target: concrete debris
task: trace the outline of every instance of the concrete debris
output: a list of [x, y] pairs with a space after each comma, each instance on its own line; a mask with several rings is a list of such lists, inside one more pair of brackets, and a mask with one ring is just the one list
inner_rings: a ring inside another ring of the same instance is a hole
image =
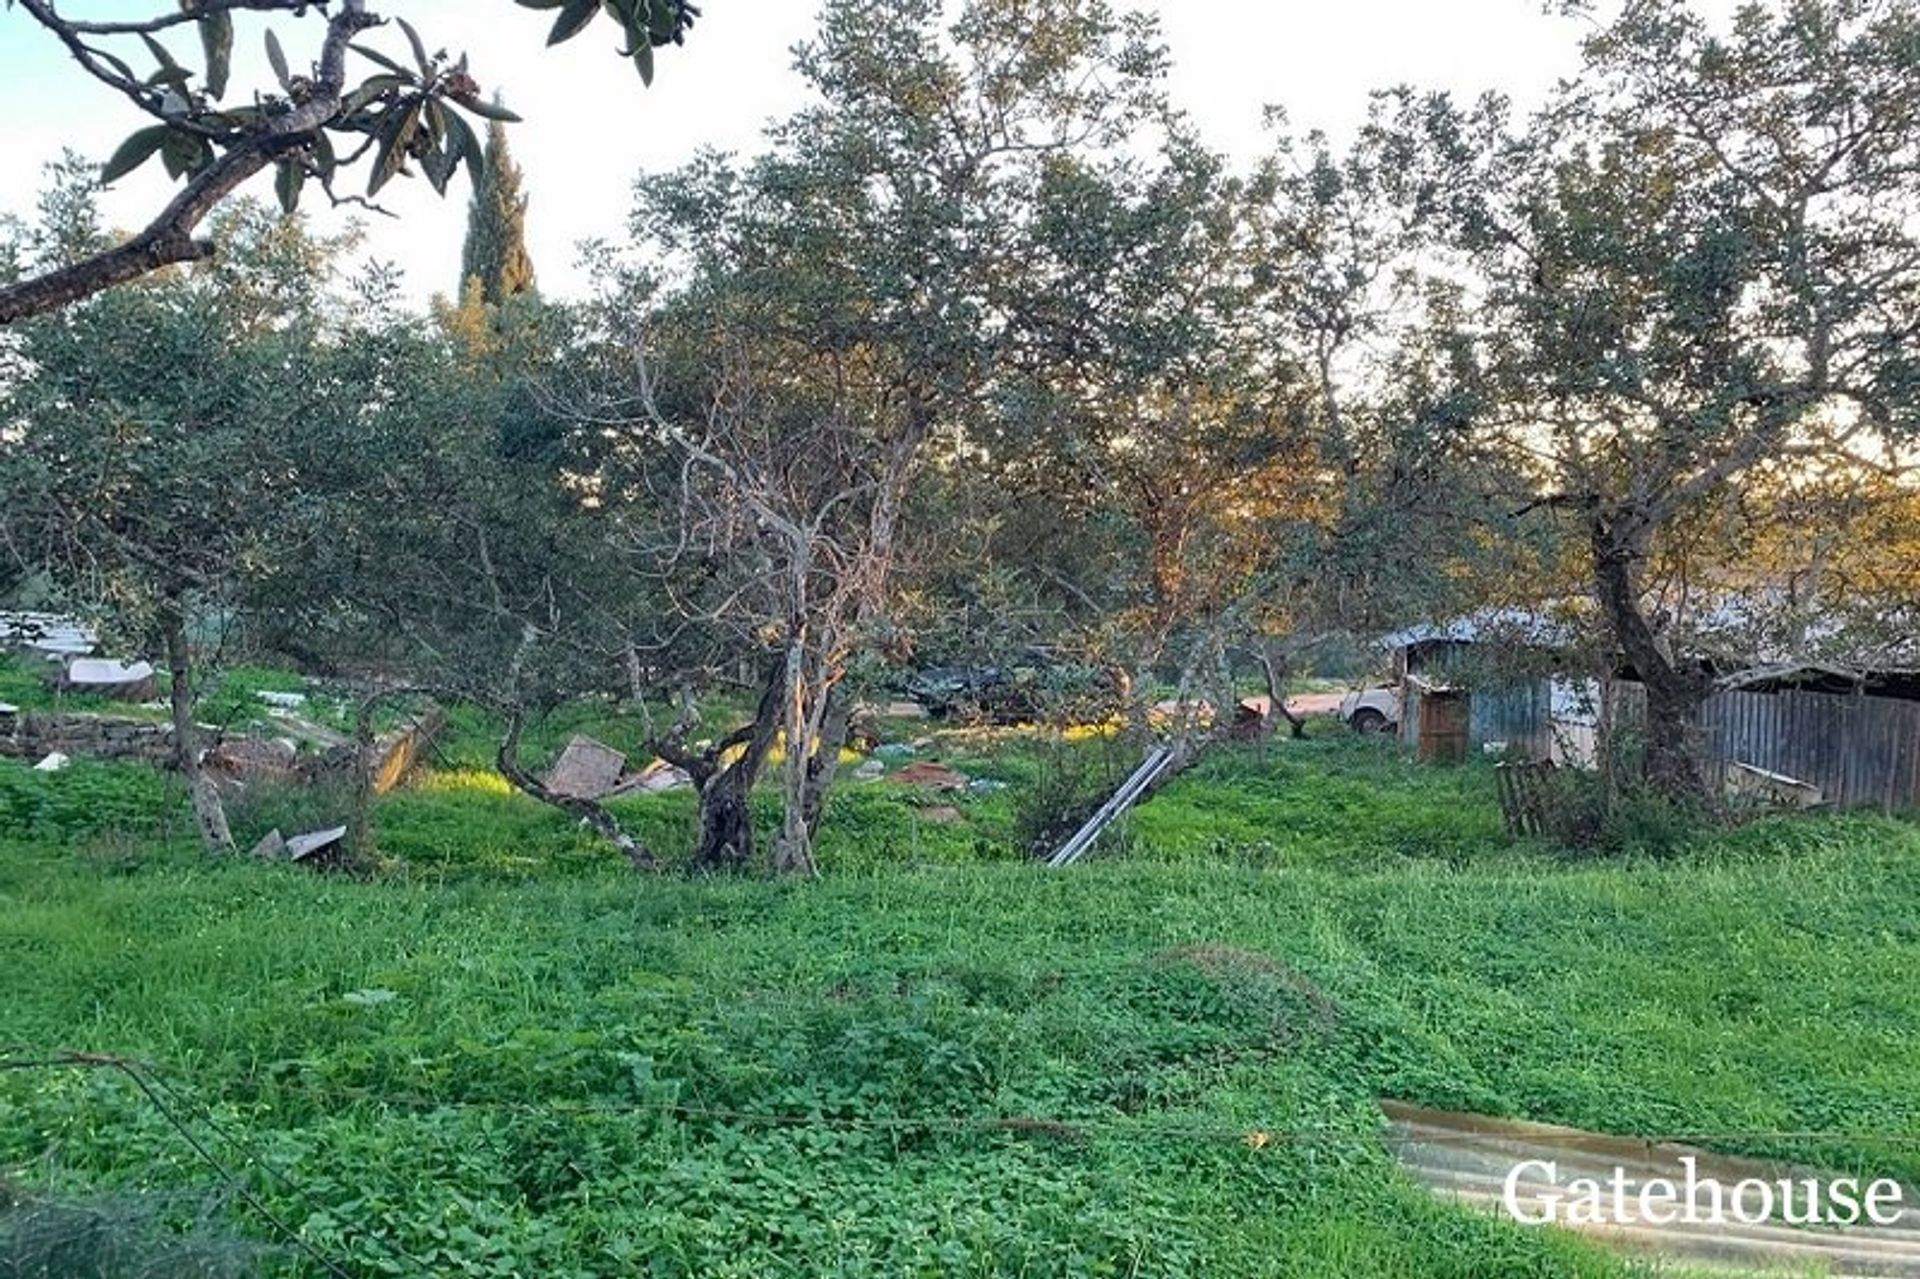
[[0, 612], [0, 647], [16, 647], [50, 658], [59, 659], [90, 654], [97, 644], [97, 635], [93, 630], [72, 617], [49, 613], [23, 612]]
[[54, 683], [59, 690], [100, 695], [131, 702], [143, 702], [155, 698], [157, 690], [155, 667], [144, 661], [124, 662], [115, 660], [76, 657], [68, 661]]
[[694, 783], [690, 774], [665, 760], [657, 758], [638, 773], [625, 776], [607, 793], [607, 797], [626, 794], [654, 794], [691, 787]]
[[876, 747], [874, 754], [882, 760], [888, 760], [909, 758], [918, 752], [915, 746], [903, 743], [890, 743]]
[[979, 795], [996, 793], [1007, 789], [1009, 784], [1002, 780], [990, 778], [975, 778], [966, 785], [969, 793]]
[[272, 830], [251, 849], [250, 856], [265, 860], [281, 860], [287, 856], [287, 842], [277, 828]]
[[235, 776], [252, 778], [289, 776], [294, 772], [297, 760], [297, 747], [289, 739], [266, 739], [239, 737], [222, 740], [206, 753], [205, 762], [209, 767]]
[[0, 716], [14, 716], [19, 713], [19, 709], [17, 705], [5, 702], [0, 702]]
[[556, 794], [572, 798], [598, 800], [618, 789], [628, 758], [622, 753], [585, 735], [576, 735], [570, 741], [548, 774], [545, 785]]
[[871, 781], [880, 779], [886, 775], [886, 766], [883, 760], [877, 759], [869, 759], [854, 769], [851, 775], [856, 781]]
[[966, 787], [969, 779], [964, 775], [942, 764], [932, 761], [919, 761], [908, 765], [895, 774], [893, 780], [925, 790], [960, 790]]
[[291, 837], [285, 841], [286, 854], [289, 860], [297, 862], [318, 858], [340, 851], [349, 830], [345, 825]]
[[68, 767], [71, 762], [70, 757], [63, 753], [56, 751], [48, 754], [34, 766], [34, 771], [51, 773], [61, 771]]
[[269, 706], [285, 710], [293, 710], [304, 706], [309, 699], [307, 694], [299, 692], [262, 691], [257, 693], [258, 699]]

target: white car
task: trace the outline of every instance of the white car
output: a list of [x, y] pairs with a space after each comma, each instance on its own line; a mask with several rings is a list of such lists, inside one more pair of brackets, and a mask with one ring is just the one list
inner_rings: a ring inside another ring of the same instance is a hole
[[1397, 687], [1383, 686], [1349, 692], [1342, 700], [1339, 710], [1339, 718], [1356, 732], [1371, 734], [1388, 732], [1397, 727], [1400, 713], [1400, 693]]

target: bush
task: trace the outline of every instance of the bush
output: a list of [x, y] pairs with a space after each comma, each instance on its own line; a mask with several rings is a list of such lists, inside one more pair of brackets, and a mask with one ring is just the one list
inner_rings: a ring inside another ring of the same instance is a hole
[[1136, 765], [1131, 752], [1117, 737], [1093, 737], [1075, 745], [1057, 737], [1050, 739], [1035, 756], [1031, 782], [1013, 791], [1013, 833], [1016, 847], [1033, 857], [1046, 856], [1079, 829], [1126, 779]]

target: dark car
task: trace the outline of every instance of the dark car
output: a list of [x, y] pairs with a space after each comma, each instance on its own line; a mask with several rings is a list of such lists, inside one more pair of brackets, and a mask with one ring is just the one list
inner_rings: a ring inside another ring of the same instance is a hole
[[1120, 681], [1108, 669], [1069, 660], [1049, 650], [1032, 649], [1023, 651], [1004, 664], [992, 665], [926, 667], [912, 673], [904, 683], [905, 692], [937, 717], [1007, 724], [1054, 718], [1102, 718], [1113, 713], [1119, 702]]

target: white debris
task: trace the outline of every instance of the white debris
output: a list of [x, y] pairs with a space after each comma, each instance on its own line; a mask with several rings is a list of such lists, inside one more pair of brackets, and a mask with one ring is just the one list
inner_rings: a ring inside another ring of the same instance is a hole
[[325, 830], [294, 836], [285, 841], [288, 858], [297, 862], [333, 846], [344, 840], [348, 829], [345, 825]]
[[308, 700], [308, 695], [300, 692], [261, 691], [257, 695], [260, 701], [272, 707], [287, 710], [297, 709], [304, 706]]
[[34, 766], [34, 771], [51, 773], [63, 770], [70, 764], [71, 760], [67, 754], [58, 751], [49, 753]]

